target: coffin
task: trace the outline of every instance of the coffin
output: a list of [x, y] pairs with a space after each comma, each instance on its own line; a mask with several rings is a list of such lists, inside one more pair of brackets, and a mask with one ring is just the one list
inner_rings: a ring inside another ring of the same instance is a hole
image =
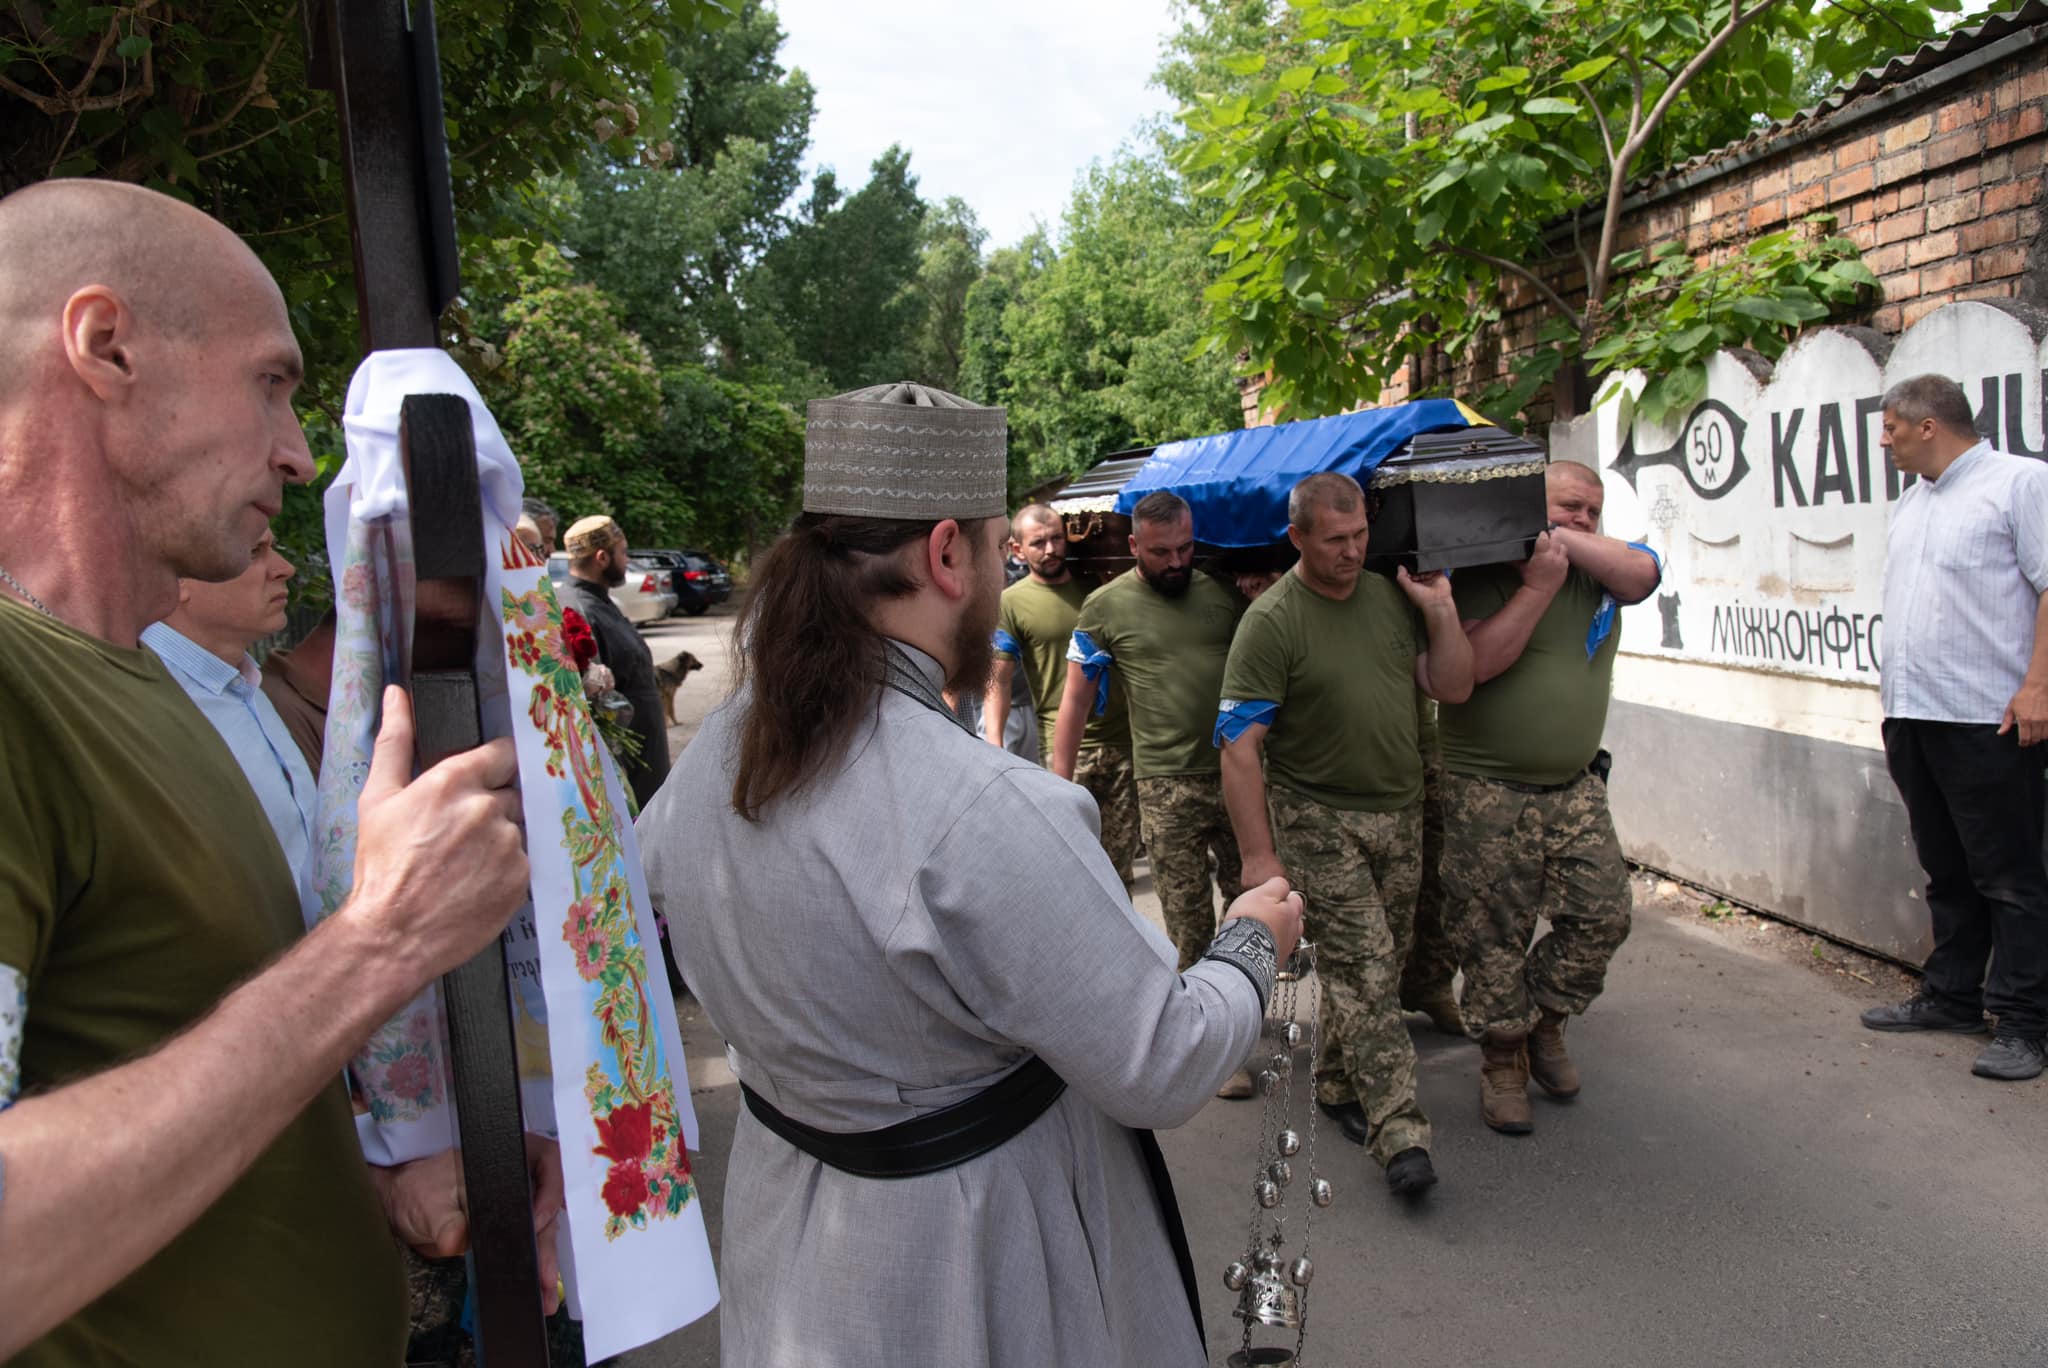
[[1399, 564], [1413, 573], [1525, 559], [1548, 524], [1544, 477], [1546, 457], [1541, 446], [1492, 426], [1417, 434], [1380, 464], [1367, 485], [1367, 507], [1371, 526], [1367, 567], [1390, 575]]

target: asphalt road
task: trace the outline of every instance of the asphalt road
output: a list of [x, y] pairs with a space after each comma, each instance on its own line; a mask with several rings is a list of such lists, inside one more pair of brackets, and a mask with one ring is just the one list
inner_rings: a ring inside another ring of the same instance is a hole
[[[2048, 1360], [2048, 1082], [1994, 1084], [1968, 1075], [1978, 1041], [1868, 1034], [1855, 1021], [1860, 1007], [1898, 991], [1899, 976], [1864, 961], [1827, 973], [1809, 938], [1742, 919], [1713, 923], [1684, 891], [1638, 878], [1636, 928], [1612, 968], [1607, 993], [1569, 1035], [1587, 1085], [1574, 1103], [1536, 1102], [1536, 1134], [1501, 1138], [1481, 1125], [1476, 1096], [1477, 1049], [1412, 1019], [1441, 1185], [1416, 1207], [1397, 1203], [1366, 1156], [1321, 1127], [1314, 1167], [1336, 1185], [1336, 1204], [1315, 1215], [1305, 1363], [1508, 1368], [1949, 1365], [2041, 1368]], [[1198, 1266], [1213, 1362], [1220, 1364], [1242, 1337], [1220, 1271], [1246, 1244], [1260, 1104], [1216, 1101], [1187, 1126], [1164, 1137]], [[716, 1247], [725, 1157], [739, 1101], [715, 1034], [688, 998], [680, 1004], [704, 1149], [696, 1164]], [[707, 663], [678, 696], [678, 748], [724, 688], [730, 617], [723, 614], [652, 630], [657, 660], [685, 648]], [[716, 1363], [716, 1316], [614, 1361], [626, 1368], [708, 1368]], [[1156, 919], [1158, 905], [1141, 882], [1138, 905]]]

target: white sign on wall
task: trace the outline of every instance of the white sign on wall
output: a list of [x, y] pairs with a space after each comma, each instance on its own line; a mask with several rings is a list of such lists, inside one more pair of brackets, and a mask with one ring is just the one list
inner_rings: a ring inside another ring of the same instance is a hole
[[1983, 303], [1944, 306], [1906, 331], [1885, 355], [1884, 339], [1864, 329], [1827, 329], [1802, 338], [1762, 380], [1730, 352], [1709, 361], [1707, 397], [1681, 419], [1656, 425], [1634, 420], [1627, 398], [1619, 421], [1598, 424], [1599, 463], [1608, 480], [1632, 485], [1666, 572], [1656, 597], [1623, 616], [1622, 651], [1875, 685], [1883, 649], [1882, 594], [1885, 536], [1891, 510], [1906, 484], [1879, 443], [1881, 395], [1897, 380], [1934, 371], [1962, 382], [1976, 412], [1978, 430], [2003, 451], [2040, 457], [2048, 450], [2048, 332], [2038, 335], [2017, 314]]

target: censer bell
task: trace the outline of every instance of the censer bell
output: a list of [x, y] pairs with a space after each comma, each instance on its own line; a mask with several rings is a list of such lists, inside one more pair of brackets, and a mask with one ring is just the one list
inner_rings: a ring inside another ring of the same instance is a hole
[[1296, 1328], [1300, 1323], [1298, 1288], [1290, 1285], [1277, 1271], [1261, 1270], [1253, 1275], [1242, 1291], [1235, 1314], [1241, 1319], [1272, 1327]]
[[[1227, 1357], [1228, 1368], [1292, 1368], [1297, 1364], [1307, 1317], [1307, 1295], [1315, 1270], [1306, 1253], [1312, 1209], [1330, 1204], [1331, 1185], [1316, 1172], [1313, 1127], [1296, 1131], [1290, 1120], [1297, 1098], [1299, 1076], [1314, 1076], [1321, 1048], [1320, 997], [1311, 1000], [1307, 1025], [1294, 1020], [1299, 983], [1317, 970], [1315, 946], [1302, 942], [1275, 975], [1275, 991], [1260, 1036], [1276, 1046], [1255, 1071], [1257, 1090], [1264, 1099], [1249, 1248], [1223, 1270], [1223, 1282], [1237, 1297], [1233, 1314], [1244, 1322], [1242, 1347]], [[1289, 1190], [1298, 1168], [1304, 1176], [1308, 1208], [1292, 1258], [1283, 1258]], [[1263, 1326], [1295, 1332], [1292, 1347], [1254, 1346], [1253, 1336]], [[1294, 1051], [1307, 1044], [1307, 1070], [1297, 1072]]]

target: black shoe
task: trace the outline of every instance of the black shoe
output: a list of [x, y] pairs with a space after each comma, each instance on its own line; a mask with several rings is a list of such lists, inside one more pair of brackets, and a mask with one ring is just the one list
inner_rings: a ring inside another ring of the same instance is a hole
[[1396, 1154], [1386, 1168], [1386, 1181], [1391, 1191], [1398, 1196], [1412, 1197], [1437, 1184], [1439, 1180], [1427, 1151], [1419, 1147], [1413, 1147]]
[[2006, 1081], [2024, 1081], [2040, 1076], [2048, 1067], [2048, 1045], [2041, 1040], [2032, 1040], [2000, 1033], [1973, 1063], [1972, 1073], [1978, 1076]]
[[1885, 1005], [1868, 1009], [1861, 1013], [1860, 1022], [1868, 1029], [1890, 1032], [1931, 1031], [1970, 1034], [1984, 1033], [1987, 1028], [1982, 1012], [1962, 1013], [1924, 994], [1920, 994], [1902, 1003]]
[[1327, 1104], [1318, 1100], [1317, 1105], [1324, 1114], [1338, 1124], [1347, 1139], [1361, 1146], [1366, 1145], [1370, 1136], [1371, 1127], [1361, 1104], [1355, 1100], [1337, 1104]]

